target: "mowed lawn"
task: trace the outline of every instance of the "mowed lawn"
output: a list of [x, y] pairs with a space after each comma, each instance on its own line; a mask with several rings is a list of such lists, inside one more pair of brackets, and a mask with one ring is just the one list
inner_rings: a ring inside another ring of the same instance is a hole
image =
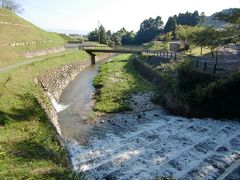
[[89, 56], [85, 52], [77, 50], [72, 50], [72, 52], [53, 57], [46, 57], [45, 60], [22, 66], [0, 74], [0, 179], [72, 179], [70, 168], [67, 159], [66, 152], [58, 142], [56, 138], [56, 134], [44, 111], [39, 104], [38, 99], [48, 104], [48, 100], [43, 97], [43, 89], [38, 85], [33, 80], [48, 69], [53, 68], [82, 60], [87, 60]]

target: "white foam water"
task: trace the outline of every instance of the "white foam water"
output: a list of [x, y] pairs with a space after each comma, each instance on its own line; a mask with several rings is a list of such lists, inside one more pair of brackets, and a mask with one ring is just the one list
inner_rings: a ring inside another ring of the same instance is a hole
[[57, 112], [58, 113], [62, 111], [63, 111], [69, 107], [69, 105], [65, 105], [59, 104], [51, 93], [47, 92], [47, 93], [50, 98], [52, 104], [54, 108]]
[[[76, 140], [72, 139], [67, 144], [71, 162], [75, 170], [83, 170], [90, 179], [154, 179], [161, 177], [167, 177], [171, 176], [175, 179], [216, 179], [222, 175], [226, 169], [230, 168], [234, 163], [240, 159], [240, 123], [228, 121], [209, 119], [191, 119], [164, 114], [161, 108], [148, 107], [150, 109], [143, 111], [115, 114], [105, 119], [105, 125], [96, 125], [96, 131], [91, 136], [88, 145], [84, 146], [79, 144]], [[102, 137], [99, 132], [104, 132]]]
[[[156, 179], [159, 177], [172, 177], [175, 179], [216, 179], [220, 177], [240, 159], [240, 123], [226, 120], [202, 119], [193, 118], [191, 119], [169, 115], [160, 108], [155, 106], [150, 102], [148, 97], [143, 95], [136, 95], [133, 99], [134, 104], [137, 104], [135, 109], [131, 112], [115, 114], [104, 118], [104, 122], [94, 125], [87, 145], [82, 145], [74, 139], [67, 141], [67, 145], [71, 162], [75, 171], [80, 170], [84, 172], [89, 179], [122, 179], [126, 180], [131, 179]], [[144, 106], [143, 102], [148, 102]]]

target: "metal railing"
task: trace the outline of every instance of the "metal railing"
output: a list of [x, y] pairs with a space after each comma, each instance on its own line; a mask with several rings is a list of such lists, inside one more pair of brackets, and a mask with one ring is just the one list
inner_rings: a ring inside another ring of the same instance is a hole
[[178, 58], [178, 54], [175, 52], [168, 51], [150, 50], [145, 49], [141, 47], [131, 47], [117, 46], [113, 47], [103, 46], [79, 46], [79, 49], [83, 50], [92, 51], [101, 51], [105, 52], [109, 50], [109, 51], [114, 52], [115, 50], [116, 54], [118, 52], [122, 52], [126, 51], [127, 52], [131, 52], [135, 53], [137, 52], [143, 54], [141, 55], [153, 56], [157, 56], [165, 58], [174, 59], [176, 60]]

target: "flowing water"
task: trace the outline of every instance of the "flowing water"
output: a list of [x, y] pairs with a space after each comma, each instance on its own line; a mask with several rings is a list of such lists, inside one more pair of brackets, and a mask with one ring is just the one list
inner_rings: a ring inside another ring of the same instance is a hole
[[91, 65], [84, 69], [68, 86], [63, 92], [60, 97], [59, 102], [60, 105], [67, 107], [65, 110], [59, 112], [58, 115], [59, 119], [59, 123], [61, 127], [62, 134], [65, 139], [75, 139], [84, 144], [84, 143], [88, 141], [88, 137], [90, 136], [92, 125], [88, 123], [88, 121], [91, 115], [92, 107], [94, 102], [93, 97], [95, 89], [92, 83], [93, 79], [97, 76], [99, 67], [99, 65], [103, 63], [112, 60], [110, 59], [105, 59], [98, 62], [94, 65]]
[[64, 91], [60, 98], [60, 110], [58, 114], [62, 133], [66, 141], [70, 156], [71, 162], [75, 170], [79, 169], [85, 172], [90, 179], [155, 179], [161, 176], [172, 176], [176, 179], [214, 179], [218, 178], [223, 179], [228, 176], [228, 173], [224, 173], [226, 169], [230, 174], [240, 162], [240, 123], [225, 120], [201, 119], [189, 119], [182, 117], [178, 117], [167, 113], [162, 108], [151, 103], [151, 94], [147, 93], [142, 93], [134, 94], [130, 100], [133, 111], [113, 114], [100, 118], [97, 123], [91, 124], [86, 122], [90, 115], [92, 108], [92, 98], [95, 90], [92, 84], [93, 78], [97, 75], [99, 64], [96, 64], [87, 68], [78, 75]]

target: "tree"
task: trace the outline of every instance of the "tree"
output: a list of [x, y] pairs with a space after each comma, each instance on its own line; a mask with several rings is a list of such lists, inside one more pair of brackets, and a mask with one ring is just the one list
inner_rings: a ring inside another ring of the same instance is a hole
[[22, 13], [24, 10], [22, 6], [20, 6], [22, 5], [18, 3], [13, 0], [0, 0], [1, 7], [4, 8], [8, 9], [14, 12], [15, 13]]
[[168, 44], [171, 40], [173, 37], [173, 36], [172, 32], [168, 32], [168, 33], [161, 35], [160, 34], [160, 39], [163, 43], [164, 47], [164, 50], [168, 50]]
[[205, 30], [206, 45], [210, 48], [212, 55], [213, 58], [214, 56], [214, 50], [216, 55], [215, 58], [216, 56], [216, 63], [217, 65], [218, 57], [218, 50], [219, 46], [223, 44], [223, 35], [224, 35], [222, 31], [215, 30], [214, 28], [210, 27]]
[[[95, 29], [95, 30], [90, 32], [88, 35], [89, 42], [90, 41], [94, 41], [99, 42], [101, 44], [107, 44], [108, 42], [108, 38], [107, 34], [103, 25], [102, 25], [98, 28], [100, 29]], [[99, 41], [100, 39], [100, 42]]]
[[184, 26], [181, 25], [177, 26], [177, 28], [176, 32], [178, 39], [179, 39], [183, 42], [184, 46], [184, 50], [188, 50], [190, 47], [190, 38], [192, 31], [191, 27], [189, 26]]
[[200, 32], [205, 28], [202, 26], [185, 26], [179, 25], [181, 26], [177, 26], [177, 36], [183, 43], [185, 47], [184, 49], [187, 50], [189, 49], [191, 44], [195, 44], [197, 43], [199, 39], [197, 39], [204, 36], [199, 36], [198, 32], [199, 33]]
[[96, 28], [95, 30], [90, 32], [88, 35], [89, 42], [90, 41], [94, 41], [98, 42], [98, 31]]
[[135, 44], [135, 38], [136, 34], [132, 31], [129, 31], [131, 32], [127, 32], [122, 38], [122, 41], [121, 41], [123, 45], [131, 45]]
[[199, 22], [200, 21], [200, 17], [198, 11], [196, 11], [193, 13], [188, 12], [184, 13], [180, 13], [177, 17], [176, 15], [176, 20], [178, 25], [196, 26]]
[[203, 52], [203, 47], [207, 46], [207, 43], [208, 39], [206, 37], [206, 32], [207, 34], [206, 28], [208, 27], [202, 26], [196, 26], [191, 28], [191, 33], [190, 31], [191, 35], [188, 37], [190, 38], [190, 42], [198, 46], [200, 46], [201, 50], [201, 56]]
[[214, 17], [215, 19], [219, 20], [223, 20], [223, 21], [238, 25], [240, 25], [240, 9], [238, 8], [235, 8], [231, 9], [227, 12], [224, 11], [216, 14]]
[[205, 20], [206, 16], [204, 12], [202, 12], [200, 16], [199, 23], [200, 25], [204, 25]]
[[100, 43], [101, 44], [107, 44], [108, 40], [107, 42], [107, 37], [105, 29], [103, 25], [102, 24], [99, 28]]
[[157, 36], [163, 32], [163, 22], [160, 16], [157, 16], [155, 19], [151, 18], [147, 19], [142, 22], [140, 26], [140, 30], [137, 33], [136, 38], [136, 42], [140, 44], [152, 41]]
[[116, 45], [122, 45], [122, 38], [129, 32], [124, 28], [121, 29], [115, 33], [113, 34], [112, 35], [111, 39], [115, 44]]
[[172, 32], [173, 38], [174, 39], [176, 39], [176, 25], [177, 27], [176, 23], [176, 19], [173, 17], [169, 17], [169, 18], [164, 28], [164, 33], [167, 33]]

